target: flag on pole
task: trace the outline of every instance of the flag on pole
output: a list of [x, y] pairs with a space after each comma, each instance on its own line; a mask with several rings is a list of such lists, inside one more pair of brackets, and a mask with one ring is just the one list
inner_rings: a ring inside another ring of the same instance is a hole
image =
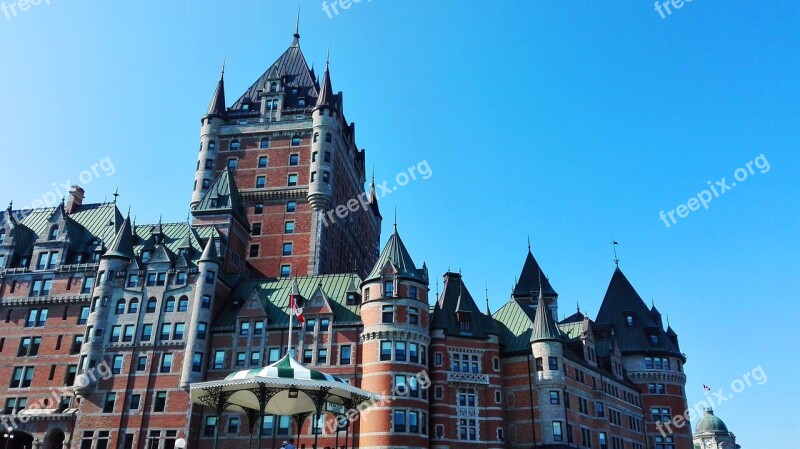
[[292, 285], [292, 289], [290, 295], [290, 305], [291, 314], [297, 317], [298, 324], [304, 324], [305, 320], [302, 314], [304, 309], [298, 305], [298, 300], [300, 296], [299, 289], [296, 282]]

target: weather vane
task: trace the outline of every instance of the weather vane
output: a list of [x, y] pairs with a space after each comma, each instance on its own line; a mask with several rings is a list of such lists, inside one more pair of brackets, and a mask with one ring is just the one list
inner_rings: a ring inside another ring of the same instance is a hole
[[617, 268], [619, 267], [619, 261], [616, 250], [616, 246], [619, 245], [619, 241], [618, 243], [612, 236], [612, 241], [609, 243], [612, 245], [614, 253], [614, 262]]

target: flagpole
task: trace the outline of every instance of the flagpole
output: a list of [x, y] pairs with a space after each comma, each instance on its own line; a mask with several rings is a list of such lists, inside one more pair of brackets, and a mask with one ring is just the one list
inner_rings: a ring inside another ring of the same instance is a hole
[[288, 340], [287, 353], [292, 359], [291, 349], [292, 345], [293, 321], [294, 309], [292, 306], [292, 302], [294, 301], [293, 284], [293, 280], [290, 284], [290, 301], [289, 305], [290, 311], [288, 314], [289, 316], [289, 331]]

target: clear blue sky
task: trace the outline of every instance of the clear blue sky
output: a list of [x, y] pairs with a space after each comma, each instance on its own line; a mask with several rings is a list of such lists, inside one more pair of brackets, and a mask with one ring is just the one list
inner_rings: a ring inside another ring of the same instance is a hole
[[[668, 314], [686, 353], [690, 404], [703, 398], [702, 384], [729, 391], [731, 382], [761, 365], [769, 377], [765, 385], [749, 387], [716, 409], [745, 447], [783, 447], [797, 421], [797, 363], [798, 270], [798, 129], [799, 14], [797, 1], [741, 2], [692, 1], [662, 20], [650, 0], [614, 2], [540, 1], [497, 2], [364, 0], [329, 20], [317, 1], [302, 1], [301, 44], [307, 58], [321, 68], [329, 44], [334, 89], [343, 90], [347, 117], [357, 123], [359, 145], [365, 148], [381, 182], [425, 159], [433, 172], [431, 179], [415, 181], [382, 199], [386, 239], [395, 205], [400, 231], [418, 264], [425, 260], [438, 280], [446, 268], [462, 269], [468, 286], [480, 298], [487, 283], [494, 311], [505, 302], [525, 257], [527, 237], [560, 296], [561, 315], [572, 313], [577, 302], [594, 317], [613, 271], [611, 236], [619, 240], [620, 265], [642, 295]], [[0, 12], [0, 152], [3, 162], [0, 201], [25, 205], [108, 156], [116, 168], [112, 177], [99, 173], [87, 186], [87, 201], [103, 201], [119, 186], [121, 208], [131, 203], [138, 222], [185, 220], [193, 177], [200, 117], [207, 108], [224, 54], [229, 102], [243, 92], [290, 43], [298, 1], [218, 2], [192, 0], [119, 2], [50, 0], [8, 19]], [[771, 168], [766, 174], [756, 170], [748, 179], [668, 228], [659, 217], [725, 176], [730, 185], [734, 172], [763, 153]]]

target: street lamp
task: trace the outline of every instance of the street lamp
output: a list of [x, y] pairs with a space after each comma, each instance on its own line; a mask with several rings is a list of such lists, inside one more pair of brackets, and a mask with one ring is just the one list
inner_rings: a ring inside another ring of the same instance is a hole
[[14, 429], [11, 427], [7, 427], [4, 434], [3, 435], [4, 445], [4, 449], [8, 447], [9, 441], [13, 440], [14, 436], [13, 433]]
[[182, 438], [178, 438], [175, 442], [175, 448], [178, 449], [185, 449], [187, 444], [187, 443], [186, 439]]

